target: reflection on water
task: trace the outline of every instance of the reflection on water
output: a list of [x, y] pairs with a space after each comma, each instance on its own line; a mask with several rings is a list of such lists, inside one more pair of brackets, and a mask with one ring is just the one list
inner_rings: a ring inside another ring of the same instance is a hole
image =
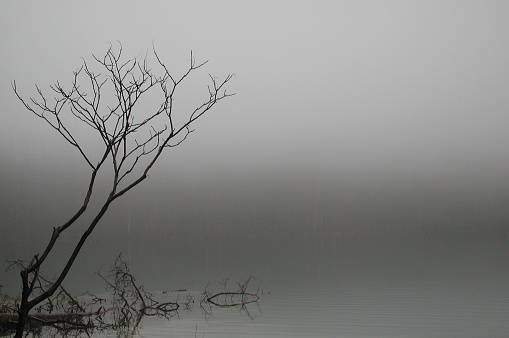
[[[297, 223], [260, 225], [252, 229], [245, 225], [226, 227], [224, 222], [209, 222], [147, 229], [143, 226], [136, 232], [116, 232], [114, 236], [98, 232], [92, 243], [84, 249], [65, 284], [73, 293], [103, 291], [104, 287], [93, 273], [99, 269], [107, 271], [119, 252], [123, 252], [139, 284], [150, 290], [172, 290], [185, 289], [197, 292], [203, 291], [208, 282], [217, 283], [231, 275], [231, 282], [242, 281], [252, 275], [262, 281], [260, 302], [248, 305], [249, 316], [235, 308], [214, 310], [205, 317], [197, 306], [191, 312], [183, 311], [169, 321], [145, 317], [139, 336], [150, 337], [328, 337], [505, 337], [509, 331], [509, 251], [508, 238], [503, 231], [479, 234], [472, 229], [462, 232], [446, 231], [437, 227], [424, 231], [374, 232], [364, 231], [345, 233], [331, 223], [326, 226], [317, 221], [316, 226], [301, 226]], [[3, 248], [16, 258], [15, 245], [6, 240]], [[1, 281], [4, 285], [15, 284], [6, 279]], [[54, 259], [66, 256], [55, 254]]]
[[[225, 337], [250, 337], [255, 336], [274, 337], [503, 337], [509, 332], [509, 271], [506, 265], [509, 260], [509, 250], [503, 237], [482, 239], [471, 236], [463, 238], [435, 239], [405, 241], [398, 239], [389, 240], [381, 238], [346, 240], [325, 238], [321, 241], [288, 242], [260, 249], [257, 258], [250, 259], [250, 265], [246, 266], [233, 259], [227, 245], [223, 247], [221, 265], [216, 272], [223, 273], [230, 268], [233, 273], [247, 270], [263, 280], [262, 288], [265, 293], [258, 304], [248, 309], [250, 316], [236, 309], [216, 309], [210, 316], [204, 317], [200, 311], [184, 312], [170, 321], [151, 319], [145, 320], [140, 335], [147, 337]], [[207, 267], [194, 265], [198, 271], [207, 271]], [[159, 278], [168, 278], [159, 270]], [[206, 277], [202, 275], [199, 281], [203, 283]]]
[[[242, 281], [252, 275], [263, 281], [259, 307], [249, 307], [250, 317], [234, 309], [217, 309], [205, 319], [200, 310], [182, 313], [169, 321], [145, 318], [141, 336], [182, 337], [258, 336], [294, 337], [327, 336], [380, 337], [502, 337], [509, 331], [509, 251], [507, 226], [509, 218], [506, 174], [497, 178], [478, 176], [451, 180], [416, 180], [379, 182], [373, 179], [307, 181], [306, 176], [253, 178], [246, 181], [240, 176], [192, 182], [175, 180], [175, 185], [154, 183], [140, 190], [136, 196], [114, 206], [87, 242], [65, 282], [67, 289], [74, 293], [104, 291], [104, 286], [94, 273], [108, 271], [117, 255], [122, 252], [138, 282], [149, 290], [180, 290], [203, 291], [208, 282], [216, 283], [231, 275], [232, 281]], [[32, 192], [37, 191], [28, 180], [19, 179], [16, 188], [17, 199], [7, 198], [1, 214], [0, 257], [11, 259], [30, 259], [32, 252], [41, 251], [50, 226], [58, 224], [65, 215], [54, 212], [56, 204], [60, 210], [68, 210], [66, 204], [49, 197], [25, 210], [17, 201], [33, 202]], [[56, 274], [79, 237], [78, 229], [64, 236], [48, 261], [46, 275]], [[19, 290], [19, 276], [5, 273], [0, 278], [6, 292], [14, 294]], [[73, 195], [59, 189], [57, 200]]]

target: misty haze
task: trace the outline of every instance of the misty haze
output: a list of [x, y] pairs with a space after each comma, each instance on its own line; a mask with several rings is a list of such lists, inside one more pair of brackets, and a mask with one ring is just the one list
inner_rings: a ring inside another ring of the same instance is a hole
[[[71, 84], [74, 70], [119, 40], [128, 59], [152, 50], [152, 43], [171, 71], [180, 74], [188, 68], [190, 50], [197, 61], [209, 60], [205, 68], [196, 71], [175, 98], [175, 110], [183, 112], [207, 94], [208, 73], [223, 78], [234, 72], [227, 89], [236, 95], [227, 98], [197, 121], [185, 142], [163, 154], [144, 182], [114, 202], [87, 241], [63, 284], [74, 294], [105, 291], [97, 272], [107, 273], [120, 252], [141, 286], [154, 291], [185, 290], [197, 292], [228, 277], [234, 284], [253, 275], [261, 283], [258, 303], [248, 305], [249, 312], [218, 308], [207, 318], [197, 308], [170, 319], [144, 318], [138, 336], [213, 337], [430, 337], [498, 337], [507, 335], [509, 307], [509, 155], [509, 81], [508, 4], [502, 1], [360, 2], [343, 1], [291, 2], [176, 1], [165, 4], [112, 3], [100, 4], [6, 4], [0, 15], [3, 49], [1, 57], [0, 190], [0, 224], [1, 292], [17, 297], [21, 290], [19, 273], [4, 270], [12, 260], [29, 260], [44, 249], [54, 227], [62, 225], [82, 204], [91, 172], [79, 154], [42, 120], [26, 109], [13, 92], [11, 80], [24, 97], [37, 96], [36, 84], [53, 98], [49, 84]], [[60, 238], [44, 270], [49, 277], [59, 273], [87, 225], [86, 219]], [[85, 128], [78, 137], [93, 149], [99, 139]], [[100, 178], [95, 193], [106, 196], [110, 187], [107, 175]]]

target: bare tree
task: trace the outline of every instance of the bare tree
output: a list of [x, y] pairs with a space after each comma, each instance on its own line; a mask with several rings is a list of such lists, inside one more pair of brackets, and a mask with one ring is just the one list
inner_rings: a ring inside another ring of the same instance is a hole
[[[122, 57], [122, 46], [115, 48], [111, 45], [103, 56], [94, 56], [94, 63], [102, 73], [95, 73], [85, 60], [80, 68], [75, 71], [70, 86], [66, 87], [58, 82], [50, 87], [55, 98], [51, 99], [36, 85], [38, 95], [27, 100], [20, 95], [15, 81], [11, 82], [14, 92], [28, 110], [46, 122], [68, 143], [75, 148], [90, 169], [90, 178], [83, 202], [76, 212], [62, 225], [55, 227], [44, 251], [35, 255], [21, 270], [22, 290], [18, 313], [18, 322], [15, 337], [22, 337], [29, 311], [55, 293], [66, 277], [85, 242], [114, 201], [145, 180], [149, 172], [165, 150], [181, 144], [192, 131], [191, 125], [206, 113], [221, 100], [232, 95], [226, 91], [225, 87], [232, 77], [231, 73], [222, 80], [209, 75], [208, 95], [183, 117], [174, 112], [174, 101], [177, 90], [192, 73], [207, 63], [196, 63], [191, 51], [190, 65], [181, 76], [172, 75], [153, 47], [153, 53], [149, 53], [124, 61]], [[36, 286], [42, 268], [61, 234], [81, 219], [93, 199], [102, 198], [93, 191], [100, 173], [111, 180], [109, 191], [90, 221], [56, 280], [43, 290]], [[78, 123], [92, 131], [101, 144], [102, 152], [98, 154], [96, 148], [90, 149], [71, 128]], [[139, 103], [141, 98], [156, 92], [160, 100], [153, 110], [147, 112]], [[155, 64], [161, 71], [157, 76], [148, 65], [148, 55], [154, 57]]]

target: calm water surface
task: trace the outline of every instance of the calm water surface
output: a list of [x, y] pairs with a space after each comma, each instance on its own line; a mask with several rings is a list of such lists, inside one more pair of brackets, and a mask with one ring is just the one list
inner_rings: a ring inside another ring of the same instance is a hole
[[249, 315], [238, 309], [214, 309], [211, 315], [205, 317], [196, 306], [191, 312], [182, 311], [177, 319], [165, 320], [147, 317], [138, 336], [150, 337], [404, 337], [509, 337], [509, 278], [507, 241], [504, 237], [479, 239], [472, 237], [456, 239], [406, 241], [396, 240], [384, 241], [376, 240], [343, 243], [319, 242], [296, 251], [291, 255], [281, 252], [286, 261], [278, 263], [276, 258], [266, 263], [279, 267], [279, 274], [267, 265], [263, 268], [252, 267], [263, 276], [263, 294], [258, 304], [249, 304]]

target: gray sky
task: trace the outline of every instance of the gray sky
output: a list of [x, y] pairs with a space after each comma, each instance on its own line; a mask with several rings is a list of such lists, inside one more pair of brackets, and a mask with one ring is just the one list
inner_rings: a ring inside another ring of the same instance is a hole
[[197, 125], [197, 130], [183, 147], [159, 164], [158, 170], [165, 171], [171, 166], [198, 176], [207, 176], [211, 172], [259, 175], [275, 171], [320, 176], [328, 173], [342, 178], [357, 177], [452, 179], [457, 176], [472, 180], [506, 174], [508, 168], [509, 78], [509, 20], [509, 4], [504, 1], [188, 1], [28, 2], [3, 2], [0, 20], [2, 41], [0, 94], [2, 105], [0, 129], [0, 149], [2, 160], [39, 164], [46, 159], [62, 164], [62, 144], [47, 126], [24, 110], [10, 89], [10, 80], [16, 79], [21, 92], [34, 95], [34, 83], [44, 87], [58, 80], [65, 83], [71, 79], [71, 72], [81, 64], [81, 58], [104, 52], [108, 41], [122, 41], [126, 56], [135, 56], [155, 44], [163, 59], [184, 71], [191, 49], [199, 60], [211, 60], [202, 74], [209, 72], [220, 77], [232, 72], [236, 75], [229, 88], [238, 94], [218, 107]]
[[144, 236], [197, 239], [209, 225], [226, 233], [269, 234], [316, 227], [319, 216], [329, 234], [377, 234], [428, 228], [432, 237], [447, 227], [453, 231], [462, 228], [477, 234], [482, 228], [507, 229], [509, 194], [509, 94], [509, 1], [351, 1], [43, 1], [3, 1], [0, 13], [1, 50], [0, 57], [0, 189], [0, 257], [29, 259], [43, 245], [38, 234], [47, 238], [50, 228], [62, 222], [82, 201], [89, 173], [79, 155], [44, 123], [25, 110], [12, 92], [11, 80], [16, 80], [21, 94], [35, 95], [34, 83], [45, 89], [56, 81], [66, 84], [83, 60], [105, 52], [109, 42], [122, 41], [126, 57], [133, 57], [155, 45], [162, 59], [176, 71], [186, 71], [191, 49], [198, 60], [211, 60], [192, 80], [180, 100], [187, 103], [207, 93], [204, 81], [209, 72], [220, 77], [235, 73], [230, 89], [238, 94], [222, 103], [196, 124], [196, 131], [183, 145], [164, 155], [147, 182], [113, 207], [94, 236], [105, 239], [110, 232], [125, 239], [87, 247], [84, 256], [103, 250], [115, 254]]

